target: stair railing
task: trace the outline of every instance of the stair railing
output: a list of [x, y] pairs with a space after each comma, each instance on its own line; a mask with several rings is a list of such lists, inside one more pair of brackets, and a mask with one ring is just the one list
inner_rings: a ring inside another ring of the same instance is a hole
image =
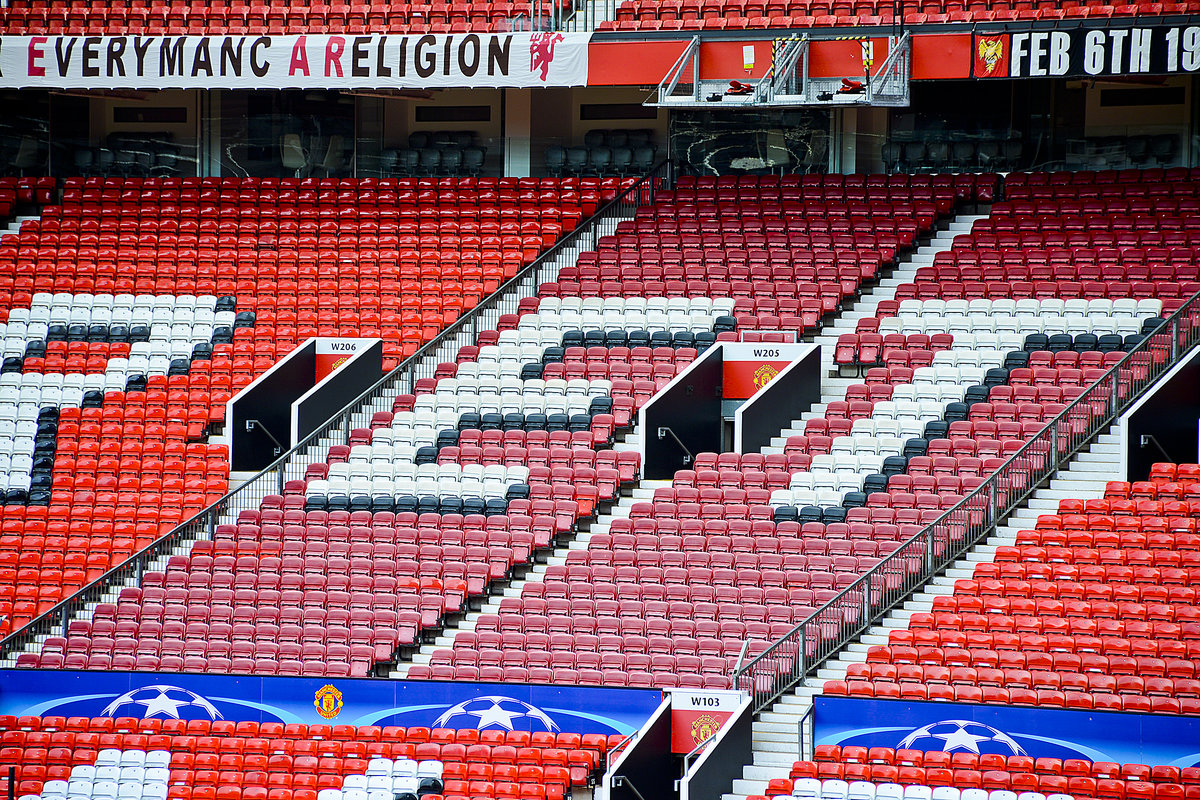
[[112, 588], [138, 582], [156, 561], [189, 542], [213, 538], [217, 524], [236, 518], [239, 512], [258, 508], [266, 496], [282, 494], [288, 481], [304, 481], [307, 465], [324, 460], [328, 438], [346, 442], [354, 429], [369, 427], [374, 403], [381, 402], [389, 409], [396, 394], [412, 393], [418, 380], [433, 377], [439, 363], [452, 360], [459, 347], [474, 343], [482, 331], [496, 329], [501, 315], [517, 313], [521, 297], [535, 295], [539, 284], [557, 280], [560, 255], [595, 249], [602, 236], [613, 235], [620, 220], [634, 217], [638, 208], [652, 203], [658, 190], [674, 185], [674, 164], [665, 160], [623, 190], [481, 302], [423, 346], [276, 461], [229, 493], [68, 597], [44, 611], [0, 642], [0, 659], [10, 658], [45, 635], [65, 635], [69, 622], [91, 605], [102, 601]]
[[1056, 475], [1080, 449], [1115, 420], [1200, 339], [1200, 292], [1193, 296], [1018, 449], [974, 491], [907, 540], [872, 569], [854, 580], [765, 650], [731, 674], [732, 686], [753, 695], [755, 713], [760, 713], [887, 613], [971, 548], [994, 533], [998, 525], [1037, 489]]

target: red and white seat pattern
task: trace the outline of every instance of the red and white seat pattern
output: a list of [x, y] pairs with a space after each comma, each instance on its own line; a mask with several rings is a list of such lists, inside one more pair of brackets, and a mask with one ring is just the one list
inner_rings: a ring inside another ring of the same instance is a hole
[[[388, 366], [394, 365], [505, 280], [616, 191], [616, 181], [487, 179], [384, 181], [261, 179], [88, 179], [68, 179], [61, 200], [0, 241], [0, 306], [3, 310], [4, 355], [12, 360], [0, 383], [0, 430], [11, 428], [0, 453], [7, 456], [6, 499], [0, 519], [0, 632], [12, 631], [225, 493], [228, 454], [203, 440], [230, 395], [309, 335], [382, 336]], [[46, 410], [57, 425], [40, 431], [54, 442], [35, 453], [39, 412]], [[311, 297], [334, 316], [319, 318]]]
[[[752, 475], [747, 471], [737, 482], [694, 488], [683, 477], [653, 502], [634, 504], [628, 519], [614, 520], [610, 533], [592, 536], [587, 549], [572, 553], [566, 565], [551, 567], [541, 581], [525, 583], [520, 598], [504, 598], [498, 614], [479, 617], [473, 631], [457, 634], [453, 648], [434, 652], [430, 664], [411, 667], [410, 676], [467, 679], [500, 675], [507, 679], [614, 685], [727, 686], [730, 668], [747, 636], [755, 653], [854, 575], [839, 561], [835, 570], [824, 571], [814, 551], [811, 570], [796, 571], [800, 525], [791, 522], [776, 530], [765, 471]], [[520, 318], [540, 317], [548, 304], [556, 315], [567, 297], [579, 293], [599, 310], [622, 298], [627, 319], [632, 298], [660, 293], [681, 309], [715, 294], [712, 304], [731, 302], [738, 327], [813, 330], [920, 233], [954, 205], [958, 191], [973, 199], [976, 184], [951, 180], [836, 176], [755, 177], [681, 180], [679, 188], [648, 207], [553, 284], [542, 284], [537, 312]], [[855, 571], [875, 561], [882, 550], [874, 540], [847, 554]], [[903, 211], [919, 213], [919, 222], [900, 221]], [[647, 312], [628, 327], [642, 327], [652, 316]], [[797, 283], [797, 269], [815, 279]], [[610, 327], [597, 321], [580, 327]]]

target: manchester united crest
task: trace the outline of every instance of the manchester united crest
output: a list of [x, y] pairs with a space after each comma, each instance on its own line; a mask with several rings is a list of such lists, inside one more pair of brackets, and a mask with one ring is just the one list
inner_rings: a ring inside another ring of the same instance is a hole
[[322, 687], [315, 693], [314, 704], [320, 716], [326, 719], [334, 719], [340, 712], [343, 705], [343, 697], [342, 692], [332, 685], [328, 684]]
[[779, 374], [779, 370], [771, 364], [762, 364], [753, 372], [753, 381], [756, 388], [760, 389], [766, 386], [773, 378]]
[[708, 714], [702, 714], [693, 721], [691, 727], [691, 732], [694, 743], [697, 745], [716, 734], [719, 730], [722, 722], [712, 715]]

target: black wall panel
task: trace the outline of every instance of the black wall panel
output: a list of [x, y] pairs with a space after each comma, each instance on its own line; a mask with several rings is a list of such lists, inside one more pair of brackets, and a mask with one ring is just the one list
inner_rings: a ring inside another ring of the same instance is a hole
[[[666, 479], [672, 477], [676, 471], [693, 467], [688, 455], [694, 457], [697, 453], [707, 451], [720, 452], [722, 443], [721, 391], [723, 379], [723, 363], [720, 347], [712, 347], [701, 356], [678, 382], [657, 395], [643, 407], [645, 424], [642, 432], [646, 439], [646, 456], [642, 474], [649, 479]], [[669, 434], [659, 438], [659, 430], [668, 427], [687, 449], [687, 454]]]
[[[291, 424], [291, 403], [313, 387], [315, 378], [316, 356], [315, 342], [310, 341], [263, 375], [255, 386], [232, 402], [230, 439], [231, 470], [258, 472], [269, 465], [284, 452], [272, 441], [272, 437], [285, 448], [289, 447]], [[252, 430], [247, 430], [247, 421], [255, 421]]]

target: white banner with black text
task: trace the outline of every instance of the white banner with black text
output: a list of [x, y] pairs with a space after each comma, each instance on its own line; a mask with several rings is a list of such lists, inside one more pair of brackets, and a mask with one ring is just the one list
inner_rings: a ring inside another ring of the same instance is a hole
[[139, 89], [200, 88], [276, 89], [293, 88], [405, 88], [582, 86], [587, 84], [589, 33], [468, 33], [464, 34], [231, 36], [0, 36], [0, 88]]

